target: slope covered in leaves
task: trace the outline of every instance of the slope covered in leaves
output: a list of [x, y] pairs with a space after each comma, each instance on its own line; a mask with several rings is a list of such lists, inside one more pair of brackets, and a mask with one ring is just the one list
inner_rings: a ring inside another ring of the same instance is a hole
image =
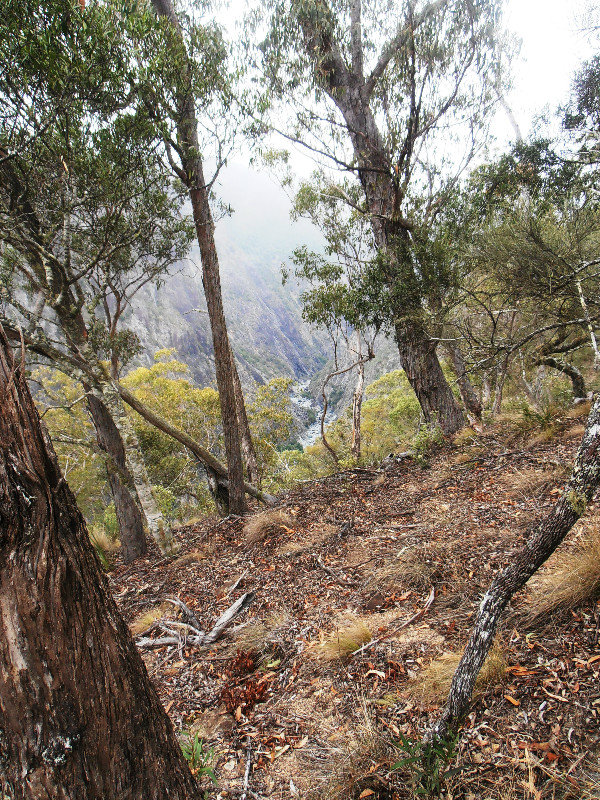
[[[585, 408], [554, 421], [553, 429], [526, 433], [506, 424], [479, 435], [461, 433], [452, 444], [432, 454], [427, 468], [408, 458], [375, 470], [352, 470], [300, 486], [281, 498], [280, 514], [265, 520], [209, 519], [177, 531], [182, 550], [175, 561], [150, 558], [127, 568], [117, 565], [110, 577], [118, 602], [137, 633], [171, 610], [157, 609], [166, 596], [184, 600], [206, 629], [238, 596], [255, 591], [254, 602], [224, 638], [208, 649], [196, 650], [182, 641], [179, 647], [144, 650], [144, 658], [164, 704], [184, 739], [197, 732], [207, 750], [213, 747], [217, 787], [205, 783], [211, 797], [246, 797], [413, 798], [411, 769], [390, 770], [394, 764], [416, 752], [410, 744], [398, 749], [402, 736], [417, 741], [440, 709], [457, 656], [466, 640], [479, 598], [495, 574], [522, 544], [529, 525], [550, 508], [561, 487], [581, 435]], [[557, 561], [511, 605], [450, 768], [441, 796], [449, 798], [511, 798], [598, 797], [600, 782], [598, 739], [600, 655], [598, 605], [593, 600], [539, 617], [541, 599], [548, 598], [560, 569]], [[580, 559], [576, 543], [600, 537], [599, 513], [593, 508], [581, 521], [558, 557], [563, 566]]]

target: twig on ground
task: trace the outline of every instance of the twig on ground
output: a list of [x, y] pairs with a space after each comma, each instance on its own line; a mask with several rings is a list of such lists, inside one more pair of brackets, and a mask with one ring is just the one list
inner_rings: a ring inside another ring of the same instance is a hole
[[434, 601], [435, 597], [435, 589], [433, 586], [423, 607], [409, 619], [398, 626], [390, 625], [386, 634], [383, 635], [376, 639], [373, 639], [352, 653], [350, 657], [354, 657], [360, 653], [365, 651], [376, 644], [388, 638], [392, 635], [404, 629], [422, 618], [430, 608]]

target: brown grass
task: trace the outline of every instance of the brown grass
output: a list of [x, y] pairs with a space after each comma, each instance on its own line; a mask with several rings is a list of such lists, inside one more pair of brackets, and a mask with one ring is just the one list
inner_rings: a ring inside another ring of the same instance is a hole
[[290, 515], [281, 509], [276, 509], [258, 513], [249, 518], [244, 527], [243, 532], [246, 544], [253, 544], [262, 541], [268, 537], [277, 534], [294, 525], [294, 521]]
[[[463, 653], [445, 653], [430, 663], [428, 667], [412, 680], [409, 689], [410, 696], [424, 705], [442, 704], [447, 698], [455, 671]], [[474, 693], [474, 697], [480, 696], [484, 689], [497, 687], [503, 684], [508, 664], [501, 645], [496, 643], [489, 654], [481, 670], [476, 682]]]
[[264, 620], [258, 620], [249, 623], [239, 630], [232, 645], [233, 649], [241, 649], [245, 651], [262, 653], [271, 650], [274, 645], [281, 644], [287, 626], [291, 619], [289, 614], [283, 610], [278, 610], [269, 613]]
[[452, 441], [453, 445], [457, 447], [470, 444], [478, 438], [478, 434], [471, 426], [466, 426], [459, 431], [453, 436]]
[[563, 468], [556, 466], [548, 470], [541, 470], [533, 468], [525, 468], [521, 470], [515, 470], [502, 476], [497, 482], [506, 489], [515, 494], [524, 497], [538, 496], [552, 486], [564, 482], [568, 476], [569, 468], [566, 464]]
[[171, 605], [167, 603], [161, 603], [161, 604], [141, 614], [137, 617], [128, 625], [132, 636], [137, 636], [142, 634], [149, 630], [155, 622], [168, 615], [173, 609]]
[[451, 567], [451, 545], [438, 542], [426, 542], [403, 552], [389, 563], [374, 571], [367, 585], [370, 590], [375, 590], [385, 593], [400, 589], [411, 588], [421, 590], [428, 588], [443, 577], [448, 578], [452, 575], [453, 571]]
[[172, 565], [175, 567], [185, 566], [185, 565], [201, 561], [205, 559], [207, 554], [204, 550], [199, 549], [195, 549], [181, 556], [174, 560]]
[[289, 540], [285, 541], [276, 551], [279, 555], [289, 556], [296, 555], [304, 551], [317, 547], [329, 538], [335, 536], [339, 529], [336, 525], [326, 523], [312, 528], [302, 535], [303, 539]]
[[600, 598], [600, 515], [596, 514], [587, 524], [578, 540], [573, 546], [559, 550], [550, 560], [545, 570], [530, 582], [532, 594], [527, 605], [527, 617], [532, 622], [539, 622], [559, 611], [567, 611], [578, 607], [586, 603]]
[[313, 654], [320, 660], [328, 662], [347, 659], [357, 650], [372, 639], [372, 634], [370, 629], [364, 620], [360, 619], [348, 625], [337, 629], [327, 636], [324, 641], [313, 650]]

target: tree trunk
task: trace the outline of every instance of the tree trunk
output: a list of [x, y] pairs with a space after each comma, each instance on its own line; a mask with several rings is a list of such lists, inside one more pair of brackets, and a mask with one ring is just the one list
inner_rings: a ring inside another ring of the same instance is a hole
[[432, 731], [432, 737], [443, 738], [456, 728], [467, 712], [476, 679], [491, 647], [501, 615], [515, 593], [521, 589], [563, 541], [570, 530], [584, 512], [593, 498], [600, 483], [600, 395], [597, 395], [587, 421], [586, 429], [576, 457], [572, 475], [556, 505], [547, 517], [534, 526], [524, 547], [492, 583], [482, 600], [471, 636], [454, 676], [447, 703], [441, 718]]
[[144, 517], [142, 509], [138, 502], [134, 481], [127, 465], [124, 444], [118, 429], [106, 405], [89, 391], [87, 399], [87, 404], [96, 432], [99, 447], [106, 455], [106, 465], [109, 483], [114, 503], [119, 530], [123, 562], [128, 563], [146, 554], [147, 546], [144, 528]]
[[445, 343], [445, 349], [449, 356], [453, 366], [454, 371], [456, 375], [458, 388], [464, 405], [471, 423], [476, 426], [480, 426], [482, 418], [482, 405], [474, 389], [467, 371], [463, 354], [459, 347], [453, 343]]
[[567, 376], [572, 381], [573, 393], [575, 399], [587, 397], [587, 391], [584, 378], [581, 372], [573, 365], [559, 359], [550, 356], [546, 356], [537, 360], [536, 364], [548, 366], [561, 372]]
[[[389, 307], [383, 311], [393, 321], [401, 361], [427, 422], [437, 419], [445, 434], [454, 433], [465, 425], [464, 417], [443, 374], [435, 349], [422, 318], [424, 299], [415, 252], [409, 233], [412, 227], [400, 212], [406, 189], [401, 189], [389, 149], [380, 132], [370, 102], [374, 86], [362, 75], [363, 44], [360, 40], [360, 3], [355, 6], [358, 14], [353, 25], [354, 36], [359, 36], [351, 42], [354, 53], [351, 66], [342, 55], [331, 32], [321, 27], [321, 22], [329, 16], [314, 14], [310, 5], [296, 3], [296, 14], [303, 33], [304, 49], [324, 90], [341, 113], [354, 153], [354, 163], [365, 197], [367, 210], [370, 214], [375, 246], [381, 258], [384, 280], [389, 291]], [[405, 148], [412, 149], [414, 130], [408, 130]], [[434, 13], [435, 3], [425, 16]], [[329, 6], [325, 4], [328, 12], [333, 14]]]
[[125, 450], [125, 457], [147, 525], [149, 533], [155, 541], [163, 555], [174, 555], [175, 547], [172, 532], [169, 525], [165, 521], [153, 495], [152, 488], [137, 435], [131, 422], [127, 415], [117, 389], [108, 381], [103, 388], [103, 395], [111, 412], [116, 426], [122, 439]]
[[200, 186], [189, 190], [202, 263], [203, 284], [212, 332], [216, 375], [224, 434], [228, 473], [229, 511], [235, 514], [242, 514], [246, 511], [240, 431], [238, 424], [237, 407], [232, 365], [233, 358], [229, 344], [222, 300], [218, 260], [213, 232], [214, 226], [201, 164], [196, 164], [196, 171], [201, 171], [197, 179]]
[[242, 387], [233, 352], [231, 350], [232, 370], [236, 402], [236, 407], [238, 426], [241, 438], [241, 447], [247, 471], [248, 481], [260, 488], [261, 484], [261, 476], [258, 466], [258, 462], [252, 438], [248, 420]]
[[0, 394], [3, 412], [0, 418], [0, 728], [3, 795], [18, 800], [174, 800], [200, 800], [200, 791], [184, 759], [169, 720], [148, 677], [147, 672], [113, 600], [90, 543], [84, 520], [60, 471], [51, 443], [45, 436], [20, 367], [15, 364], [5, 336], [0, 327]]
[[444, 376], [437, 356], [435, 343], [427, 336], [422, 328], [409, 319], [396, 322], [395, 329], [397, 342], [402, 366], [420, 404], [426, 423], [438, 422], [444, 434], [451, 434], [461, 429], [465, 423], [464, 417]]
[[[198, 136], [198, 126], [187, 61], [183, 61], [180, 72], [182, 87], [177, 89], [177, 127], [179, 150], [182, 165], [181, 176], [188, 187], [202, 264], [202, 279], [209, 317], [213, 343], [217, 386], [220, 400], [228, 473], [229, 509], [231, 513], [243, 514], [246, 509], [245, 501], [243, 467], [232, 365], [232, 358], [223, 307], [218, 259], [214, 237], [214, 223], [210, 206], [208, 189], [205, 180]], [[171, 0], [151, 0], [156, 14], [169, 20], [184, 49], [185, 45], [180, 24]], [[174, 53], [174, 60], [182, 54]]]

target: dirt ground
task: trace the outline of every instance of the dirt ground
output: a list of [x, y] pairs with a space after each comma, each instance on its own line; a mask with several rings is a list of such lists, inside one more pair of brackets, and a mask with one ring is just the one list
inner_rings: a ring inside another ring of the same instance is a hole
[[[182, 599], [206, 629], [243, 593], [254, 592], [253, 602], [220, 640], [210, 648], [198, 649], [185, 644], [142, 650], [144, 661], [179, 735], [198, 734], [215, 770], [217, 786], [202, 778], [208, 798], [407, 798], [415, 796], [410, 784], [418, 765], [392, 770], [394, 764], [419, 752], [409, 741], [417, 741], [440, 712], [446, 686], [424, 693], [421, 679], [430, 663], [446, 653], [459, 653], [467, 639], [480, 596], [496, 574], [522, 545], [529, 526], [550, 509], [563, 484], [583, 430], [584, 411], [566, 418], [554, 434], [518, 435], [504, 425], [480, 434], [463, 435], [431, 456], [427, 466], [405, 457], [374, 470], [353, 470], [301, 485], [281, 498], [282, 516], [249, 532], [247, 518], [209, 518], [175, 532], [181, 551], [174, 560], [161, 559], [156, 552], [128, 567], [118, 563], [109, 578], [117, 601], [128, 622], [139, 621], [168, 597]], [[520, 594], [506, 613], [496, 649], [501, 665], [482, 689], [467, 718], [440, 795], [455, 799], [600, 797], [600, 639], [600, 604], [593, 603], [532, 622], [528, 610], [535, 586]], [[592, 508], [569, 538], [567, 547], [599, 519]]]

